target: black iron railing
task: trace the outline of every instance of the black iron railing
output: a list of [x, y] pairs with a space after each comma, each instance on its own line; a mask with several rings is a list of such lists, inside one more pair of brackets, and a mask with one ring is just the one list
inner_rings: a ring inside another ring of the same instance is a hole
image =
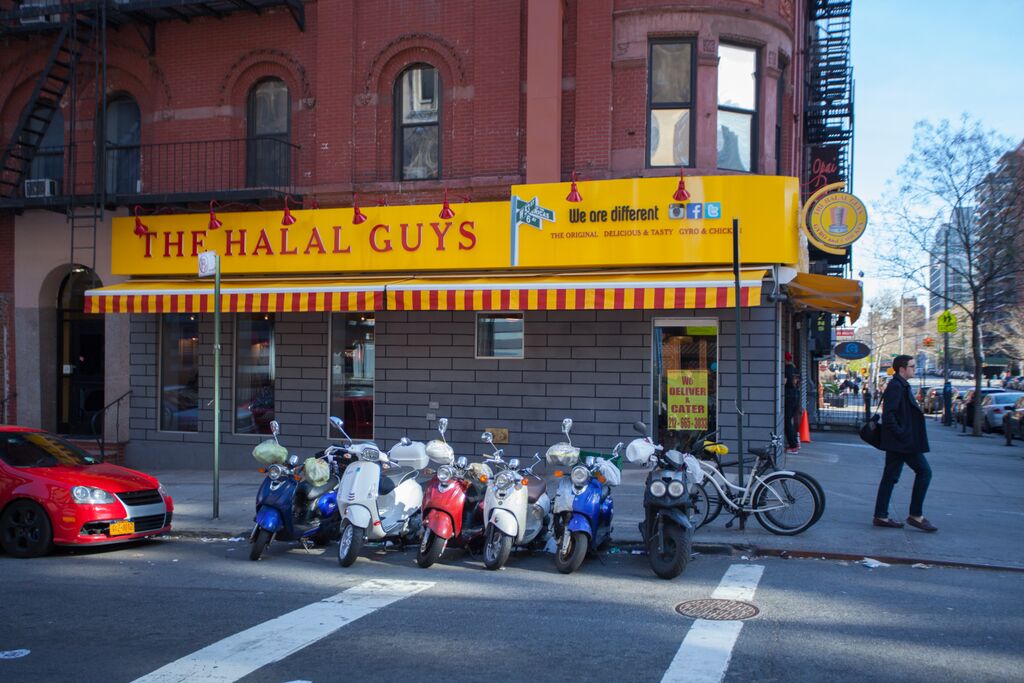
[[121, 402], [133, 393], [129, 390], [105, 406], [94, 414], [91, 419], [91, 429], [93, 438], [95, 438], [100, 452], [101, 457], [105, 457], [105, 447], [107, 443], [105, 425], [105, 416], [107, 412], [111, 407], [115, 407], [115, 438], [116, 442], [120, 442], [120, 410]]

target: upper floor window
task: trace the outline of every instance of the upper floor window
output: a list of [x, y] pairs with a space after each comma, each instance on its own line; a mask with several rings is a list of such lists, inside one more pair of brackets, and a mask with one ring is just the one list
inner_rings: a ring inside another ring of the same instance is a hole
[[440, 135], [439, 117], [440, 107], [440, 82], [437, 70], [429, 65], [417, 65], [404, 70], [396, 83], [395, 98], [396, 121], [395, 140], [395, 156], [396, 180], [416, 179], [431, 179], [440, 177], [439, 159]]
[[261, 81], [250, 89], [247, 106], [247, 185], [251, 187], [286, 187], [290, 181], [291, 152], [290, 135], [290, 101], [288, 88], [282, 80], [274, 78]]
[[56, 182], [54, 189], [59, 195], [61, 191], [61, 183], [64, 173], [64, 118], [62, 112], [58, 109], [52, 111], [48, 105], [40, 105], [32, 112], [35, 116], [29, 119], [29, 126], [37, 133], [43, 129], [42, 118], [51, 118], [44, 132], [37, 151], [29, 166], [28, 178], [33, 180], [52, 179]]
[[105, 125], [106, 155], [106, 180], [107, 192], [111, 194], [133, 194], [141, 191], [140, 159], [141, 117], [138, 105], [130, 96], [121, 96], [113, 99], [107, 104]]
[[693, 88], [694, 78], [693, 41], [657, 41], [650, 44], [648, 100], [648, 133], [647, 166], [693, 166], [691, 148], [693, 144], [691, 118], [694, 101]]
[[757, 49], [722, 44], [719, 48], [718, 95], [717, 167], [723, 169], [750, 172], [755, 170], [756, 157], [755, 150], [757, 102]]

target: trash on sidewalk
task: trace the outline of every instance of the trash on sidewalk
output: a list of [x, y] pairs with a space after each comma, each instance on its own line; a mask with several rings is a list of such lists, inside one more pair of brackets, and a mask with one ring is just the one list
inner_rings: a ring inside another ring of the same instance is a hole
[[857, 563], [865, 566], [870, 569], [878, 568], [883, 567], [890, 567], [891, 565], [871, 558], [866, 557]]

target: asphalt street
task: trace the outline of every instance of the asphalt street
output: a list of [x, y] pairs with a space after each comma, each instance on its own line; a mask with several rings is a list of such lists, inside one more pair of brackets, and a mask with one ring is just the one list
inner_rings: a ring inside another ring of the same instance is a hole
[[[280, 548], [267, 561], [249, 562], [244, 543], [180, 538], [138, 544], [119, 549], [63, 550], [40, 560], [20, 561], [0, 556], [5, 617], [0, 623], [0, 648], [9, 659], [0, 654], [0, 681], [25, 681], [243, 680], [272, 682], [358, 680], [362, 681], [479, 680], [485, 677], [511, 681], [662, 680], [672, 666], [683, 680], [714, 680], [691, 675], [703, 657], [722, 657], [725, 681], [903, 680], [908, 681], [1014, 681], [1024, 677], [1024, 605], [1018, 573], [896, 565], [871, 569], [858, 563], [817, 560], [697, 556], [683, 575], [672, 582], [655, 578], [643, 556], [620, 553], [589, 559], [577, 574], [557, 574], [550, 554], [514, 555], [506, 569], [489, 573], [478, 559], [454, 550], [430, 570], [415, 567], [413, 552], [372, 550], [348, 570], [338, 567], [334, 547], [311, 552]], [[711, 597], [733, 567], [764, 567], [750, 601], [760, 612], [744, 622], [717, 622], [738, 633], [734, 644], [711, 642], [695, 650], [689, 633], [709, 624], [675, 613], [677, 603]], [[428, 582], [428, 586], [354, 620], [305, 618], [309, 610], [374, 581], [389, 585]], [[306, 645], [295, 649], [282, 641], [309, 627], [314, 633]], [[273, 624], [291, 624], [272, 637]]]

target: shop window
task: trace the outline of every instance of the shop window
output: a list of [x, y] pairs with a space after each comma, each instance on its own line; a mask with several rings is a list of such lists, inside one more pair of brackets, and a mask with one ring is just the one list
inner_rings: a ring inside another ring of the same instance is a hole
[[522, 313], [478, 313], [476, 328], [476, 358], [484, 359], [489, 358], [524, 358], [524, 317]]
[[647, 163], [648, 167], [667, 166], [692, 166], [691, 150], [693, 146], [691, 116], [694, 100], [692, 85], [695, 79], [693, 54], [694, 46], [693, 41], [655, 41], [650, 44], [648, 98], [648, 128]]
[[258, 314], [254, 315], [238, 315], [236, 320], [235, 343], [234, 404], [234, 432], [241, 434], [271, 434], [270, 422], [275, 418], [274, 387], [276, 370], [275, 364], [274, 320], [272, 315]]
[[716, 320], [656, 319], [654, 323], [653, 345], [653, 412], [656, 429], [656, 442], [685, 451], [700, 436], [717, 430], [718, 349], [717, 345], [718, 329]]
[[105, 128], [106, 136], [106, 186], [108, 194], [135, 194], [141, 191], [140, 159], [141, 119], [139, 108], [135, 100], [127, 96], [121, 96], [110, 101], [106, 110]]
[[286, 85], [281, 79], [267, 79], [258, 83], [250, 90], [247, 105], [247, 186], [252, 187], [286, 187], [290, 181], [291, 149], [290, 138], [290, 96]]
[[[335, 313], [331, 319], [331, 386], [330, 415], [343, 419], [346, 433], [354, 439], [373, 439], [375, 356], [375, 319], [372, 313]], [[338, 438], [342, 435], [331, 425], [329, 434], [333, 438]]]
[[198, 325], [197, 316], [193, 314], [168, 314], [161, 317], [160, 356], [160, 422], [159, 429], [163, 431], [198, 432], [199, 399], [198, 394]]
[[440, 128], [439, 123], [440, 101], [440, 81], [437, 69], [423, 64], [408, 68], [400, 75], [395, 87], [395, 171], [397, 180], [440, 178]]
[[719, 48], [718, 87], [718, 129], [717, 134], [718, 168], [752, 173], [756, 164], [755, 143], [757, 104], [757, 49], [722, 44]]

